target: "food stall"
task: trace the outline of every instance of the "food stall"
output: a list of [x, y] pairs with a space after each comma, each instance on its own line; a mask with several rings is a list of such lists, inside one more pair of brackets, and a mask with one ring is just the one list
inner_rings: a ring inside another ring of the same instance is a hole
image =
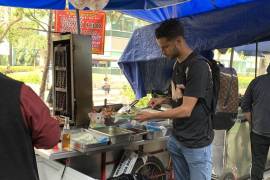
[[[168, 85], [168, 81], [170, 77], [165, 75], [170, 74], [172, 63], [164, 61], [164, 58], [161, 58], [161, 53], [154, 40], [154, 30], [159, 24], [152, 24], [152, 25], [136, 30], [133, 35], [129, 44], [120, 60], [119, 64], [123, 70], [134, 90], [138, 98], [143, 97], [146, 92], [164, 91]], [[96, 147], [91, 147], [86, 150], [78, 149], [69, 151], [55, 150], [46, 151], [42, 150], [38, 151], [39, 155], [48, 159], [71, 159], [69, 166], [92, 177], [99, 179], [105, 179], [111, 176], [110, 173], [117, 172], [113, 167], [120, 158], [124, 148], [134, 151], [137, 151], [143, 148], [144, 152], [150, 153], [157, 152], [165, 152], [165, 142], [168, 136], [163, 136], [151, 140], [147, 139], [143, 139], [138, 141], [130, 141]], [[246, 11], [246, 8], [250, 8], [250, 11], [256, 13], [258, 8], [262, 10], [260, 3], [250, 3], [249, 6], [241, 7], [233, 7], [220, 12], [214, 12], [202, 15], [194, 19], [189, 17], [180, 19], [188, 31], [186, 32], [188, 41], [195, 50], [207, 50], [207, 48], [223, 48], [238, 45], [247, 41], [251, 42], [257, 40], [256, 34], [251, 34], [243, 30], [241, 35], [247, 37], [244, 40], [240, 39], [232, 29], [231, 32], [223, 31], [219, 24], [221, 21], [224, 27], [236, 10], [239, 13]], [[240, 116], [238, 122], [229, 132], [216, 132], [216, 139], [214, 143], [215, 148], [214, 153], [214, 174], [213, 178], [220, 178], [228, 173], [239, 178], [245, 178], [249, 170], [248, 165], [238, 164], [235, 161], [236, 150], [241, 141], [243, 146], [249, 146], [248, 135], [248, 129], [247, 122], [241, 120]], [[200, 29], [210, 23], [211, 20], [212, 26], [212, 31], [217, 32], [216, 37], [212, 35], [208, 38], [206, 32]], [[250, 160], [250, 152], [244, 151], [241, 161], [248, 163]], [[85, 161], [92, 161], [95, 160], [95, 167], [90, 165], [86, 171]], [[242, 16], [234, 17], [234, 22], [239, 22]], [[212, 16], [221, 17], [225, 19], [217, 19], [213, 21]], [[240, 30], [246, 28], [239, 24], [236, 28]], [[262, 27], [266, 27], [267, 21], [262, 21]], [[153, 151], [153, 143], [157, 145], [158, 149]], [[148, 152], [146, 147], [150, 144], [151, 152]], [[238, 139], [235, 144], [227, 143], [234, 140]], [[252, 14], [244, 18], [251, 18]], [[82, 168], [77, 164], [84, 164]], [[236, 38], [225, 39], [231, 36]], [[165, 162], [169, 162], [167, 156]], [[204, 35], [199, 37], [198, 33]], [[196, 37], [193, 35], [196, 30]], [[261, 37], [261, 40], [268, 37]], [[249, 26], [254, 25], [250, 22]], [[151, 70], [155, 70], [154, 74]], [[162, 167], [166, 167], [165, 163]], [[198, 39], [201, 40], [198, 44]], [[107, 162], [108, 158], [111, 161]], [[96, 168], [97, 165], [101, 168]], [[219, 155], [215, 154], [216, 151]]]
[[[195, 0], [186, 2], [173, 0], [167, 2], [175, 5], [167, 8], [158, 8], [157, 7], [170, 5], [160, 1], [155, 2], [150, 0], [143, 3], [139, 3], [133, 0], [128, 3], [120, 0], [111, 0], [104, 10], [121, 10], [125, 13], [154, 22], [158, 22], [173, 17], [179, 17], [185, 26], [187, 39], [191, 47], [200, 51], [219, 48], [233, 47], [242, 44], [268, 39], [270, 26], [269, 9], [270, 5], [268, 0], [253, 1], [249, 0], [245, 1], [241, 0], [237, 0], [228, 2]], [[119, 164], [124, 149], [138, 152], [142, 157], [141, 152], [157, 155], [164, 164], [169, 161], [164, 147], [168, 136], [167, 132], [159, 136], [152, 136], [153, 138], [132, 139], [130, 133], [126, 142], [111, 143], [111, 139], [105, 143], [83, 149], [71, 143], [73, 148], [67, 149], [63, 149], [61, 144], [49, 150], [37, 149], [39, 171], [42, 179], [53, 179], [53, 173], [49, 177], [47, 172], [56, 172], [52, 170], [45, 170], [49, 167], [54, 167], [59, 174], [55, 179], [71, 178], [64, 173], [81, 172], [75, 179], [106, 179], [118, 168], [113, 165]], [[168, 74], [171, 68], [172, 64], [166, 64], [161, 58], [161, 53], [154, 40], [154, 30], [159, 24], [154, 24], [147, 27], [135, 31], [131, 41], [121, 59], [119, 64], [130, 83], [138, 98], [143, 97], [146, 93], [160, 90], [160, 84], [164, 88], [168, 84], [169, 76], [161, 76], [165, 78], [160, 82], [155, 79], [153, 75], [159, 77], [163, 74]], [[62, 115], [70, 117], [71, 122], [88, 130], [88, 112], [92, 105], [90, 92], [84, 94], [88, 101], [84, 102], [84, 98], [81, 97], [79, 92], [84, 90], [83, 84], [77, 85], [76, 74], [76, 70], [71, 66], [66, 68], [54, 67], [55, 77], [54, 97], [56, 101], [54, 105], [56, 115]], [[35, 2], [20, 1], [7, 4], [7, 1], [0, 1], [0, 5], [4, 5], [33, 8], [56, 9], [66, 9], [66, 1], [51, 0]], [[65, 90], [62, 83], [66, 81], [56, 79], [58, 75], [63, 78], [62, 71], [67, 71], [67, 68], [73, 70], [65, 75], [71, 79], [70, 83]], [[155, 64], [153, 60], [158, 60], [160, 67], [154, 74], [147, 70]], [[90, 83], [87, 90], [91, 89], [91, 77], [88, 76]], [[166, 119], [164, 126], [170, 125]], [[142, 158], [145, 165], [148, 159]], [[84, 133], [84, 130], [74, 130], [78, 132]], [[161, 176], [156, 178], [164, 178], [161, 170]], [[85, 68], [86, 66], [81, 65], [77, 67]], [[158, 9], [146, 10], [144, 9], [156, 8]], [[259, 16], [261, 21], [256, 21]], [[127, 11], [131, 9], [137, 9], [132, 11]], [[63, 48], [58, 49], [63, 52]], [[80, 89], [75, 89], [80, 85]]]
[[[153, 176], [157, 179], [165, 179], [166, 175], [165, 166], [169, 159], [166, 151], [165, 144], [168, 137], [168, 130], [171, 124], [169, 120], [159, 120], [159, 122], [142, 124], [138, 123], [133, 119], [136, 112], [141, 110], [133, 107], [138, 101], [136, 100], [128, 106], [123, 106], [107, 105], [106, 100], [103, 107], [93, 107], [92, 103], [91, 66], [91, 36], [68, 34], [55, 36], [52, 41], [52, 52], [53, 88], [52, 92], [53, 96], [53, 114], [63, 122], [63, 126], [61, 142], [57, 146], [50, 150], [36, 149], [38, 167], [40, 174], [40, 178], [44, 180], [48, 179], [59, 178], [60, 174], [64, 178], [70, 178], [77, 175], [81, 179], [106, 179], [110, 177], [116, 177], [122, 174], [134, 172], [148, 174], [152, 173], [147, 170], [147, 166], [151, 166]], [[144, 108], [143, 110], [155, 111], [150, 108]], [[146, 164], [140, 159], [144, 157]], [[132, 159], [132, 161], [127, 160]]]

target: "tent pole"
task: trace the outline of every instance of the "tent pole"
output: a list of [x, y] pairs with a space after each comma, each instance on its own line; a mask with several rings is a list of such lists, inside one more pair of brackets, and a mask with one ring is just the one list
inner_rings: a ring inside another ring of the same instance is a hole
[[230, 61], [230, 68], [232, 68], [234, 56], [234, 48], [231, 48], [231, 52]]
[[81, 34], [81, 31], [80, 26], [81, 28], [80, 22], [80, 18], [79, 9], [76, 9], [76, 13], [77, 27], [77, 33], [80, 34]]
[[256, 50], [255, 63], [255, 77], [257, 77], [257, 71], [258, 57], [258, 42], [256, 42]]
[[172, 18], [176, 18], [177, 16], [177, 8], [175, 4], [173, 7], [172, 5]]

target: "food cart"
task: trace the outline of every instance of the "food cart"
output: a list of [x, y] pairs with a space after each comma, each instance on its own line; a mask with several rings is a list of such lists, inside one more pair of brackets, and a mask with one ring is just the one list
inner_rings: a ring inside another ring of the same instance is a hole
[[[154, 30], [157, 26], [157, 24], [152, 25], [136, 30], [119, 63], [133, 88], [136, 92], [138, 98], [142, 97], [146, 92], [158, 90], [163, 90], [158, 86], [166, 87], [170, 76], [164, 76], [164, 72], [169, 72], [173, 63], [168, 63], [161, 58], [161, 53], [154, 40]], [[248, 134], [248, 127], [247, 122], [243, 121], [239, 117], [235, 126], [229, 132], [216, 132], [216, 138], [214, 142], [215, 149], [214, 152], [214, 159], [213, 178], [235, 178], [236, 175], [239, 178], [245, 178], [248, 174], [249, 170], [250, 154], [248, 150], [241, 156], [237, 156], [239, 143], [242, 142], [240, 146], [249, 147]], [[190, 31], [187, 32], [188, 41], [194, 49], [203, 50], [218, 48], [230, 47], [234, 45], [239, 45], [245, 41], [241, 39], [239, 40], [236, 35], [234, 35], [235, 39], [232, 38], [224, 40], [224, 38], [229, 37], [235, 33], [234, 30], [222, 36], [221, 34], [225, 32], [220, 31], [221, 28], [218, 23], [226, 24], [227, 19], [236, 11], [240, 12], [245, 11], [246, 5], [244, 8], [240, 7], [235, 7], [219, 12], [214, 12], [199, 16], [197, 19], [183, 18], [182, 22]], [[132, 150], [139, 150], [142, 146], [136, 144], [136, 142], [126, 144], [118, 145], [110, 145], [106, 148], [101, 150], [106, 152], [104, 156], [103, 152], [99, 155], [101, 160], [96, 161], [96, 165], [100, 166], [100, 176], [96, 175], [90, 176], [97, 178], [109, 178], [103, 173], [109, 171], [104, 171], [104, 162], [107, 164], [106, 160], [116, 156], [107, 157], [107, 153], [112, 154], [117, 153], [117, 151], [112, 151], [115, 147], [122, 149], [124, 147], [129, 148], [133, 146], [138, 147]], [[196, 31], [200, 32], [200, 27], [204, 27], [209, 23], [212, 16], [219, 17], [223, 15], [226, 15], [223, 20], [218, 19], [214, 20], [212, 30], [218, 32], [214, 40], [212, 35], [209, 41], [201, 41], [201, 43], [197, 43], [195, 39], [201, 39], [207, 37], [195, 37], [191, 35]], [[251, 3], [248, 7], [252, 12], [256, 13], [258, 8], [262, 10], [260, 3], [256, 4]], [[149, 143], [158, 142], [159, 138], [153, 141], [143, 140], [146, 146]], [[251, 37], [248, 31], [247, 33], [248, 39], [252, 39], [256, 40], [256, 34]], [[90, 168], [88, 174], [93, 169], [96, 173], [96, 168], [89, 166]], [[84, 152], [87, 154], [92, 155], [90, 152], [98, 153], [94, 151]], [[241, 29], [243, 28], [240, 23], [236, 28]], [[235, 22], [239, 21], [240, 17], [235, 17]], [[73, 162], [73, 166], [78, 168], [79, 166]], [[160, 149], [165, 149], [164, 142]], [[155, 74], [153, 71], [149, 71], [149, 69], [155, 69]], [[138, 77], [133, 73], [143, 75]], [[156, 82], [156, 79], [163, 80], [160, 82]], [[236, 164], [239, 160], [244, 163]], [[165, 142], [167, 138], [160, 138]], [[38, 153], [41, 155], [44, 157], [44, 153]], [[261, 37], [262, 40], [268, 37]], [[261, 23], [265, 25], [266, 21]], [[111, 161], [117, 161], [115, 158]], [[193, 24], [189, 24], [192, 20]], [[235, 145], [231, 143], [235, 141]], [[72, 160], [76, 162], [80, 160]], [[152, 68], [157, 67], [157, 63], [159, 68]], [[138, 43], [132, 43], [136, 41]], [[234, 158], [239, 157], [240, 159]], [[138, 59], [133, 59], [135, 57]]]
[[[188, 41], [194, 49], [202, 50], [231, 47], [242, 44], [267, 39], [269, 31], [269, 1], [265, 0], [255, 1], [250, 0], [244, 1], [219, 2], [197, 0], [193, 0], [171, 7], [162, 9], [164, 16], [160, 17], [160, 9], [156, 9], [144, 12], [138, 11], [125, 11], [125, 13], [138, 17], [146, 19], [152, 22], [159, 22], [168, 18], [175, 17], [187, 17], [182, 19], [187, 31], [187, 37]], [[75, 172], [64, 165], [66, 165], [88, 176], [84, 179], [105, 179], [110, 176], [107, 172], [113, 172], [112, 164], [116, 164], [124, 149], [140, 150], [143, 148], [144, 152], [153, 153], [163, 153], [165, 143], [167, 135], [151, 140], [144, 140], [121, 143], [113, 145], [106, 145], [90, 149], [82, 153], [76, 150], [61, 150], [60, 145], [50, 150], [36, 150], [37, 155], [43, 159], [38, 158], [39, 166], [43, 171], [47, 167], [56, 167], [60, 172], [60, 178], [66, 177], [64, 172]], [[151, 63], [142, 62], [152, 59], [160, 59], [161, 53], [154, 41], [153, 30], [157, 25], [155, 24], [145, 29], [140, 29], [135, 32], [133, 38], [138, 38], [137, 46], [141, 46], [141, 48], [129, 46], [120, 62], [120, 65], [136, 93], [138, 98], [143, 96], [146, 91], [157, 90], [157, 83], [147, 83], [143, 76], [133, 79], [130, 77], [137, 77], [128, 74], [141, 73], [140, 68], [145, 68], [144, 64], [151, 66]], [[83, 89], [74, 90], [55, 87], [55, 99], [60, 100], [53, 106], [58, 107], [56, 115], [63, 115], [70, 116], [74, 123], [82, 126], [86, 126], [88, 108], [91, 107], [91, 99], [85, 103], [81, 99], [81, 105], [76, 97], [80, 98], [80, 92]], [[0, 1], [0, 5], [5, 5], [23, 7], [51, 9], [65, 9], [66, 5], [66, 1], [51, 0], [35, 2], [22, 1], [12, 2], [8, 5], [6, 1]], [[135, 1], [129, 1], [130, 5], [126, 5], [128, 2], [121, 2], [114, 0], [111, 1], [106, 8], [120, 10], [156, 8], [158, 6], [165, 6], [165, 4], [148, 1], [148, 3], [141, 4]], [[76, 82], [72, 79], [75, 75], [70, 78], [74, 86], [73, 88], [77, 88]], [[169, 3], [175, 4], [183, 1], [170, 0]], [[64, 68], [56, 68], [54, 72], [64, 71]], [[162, 83], [166, 84], [168, 79], [166, 77]], [[255, 21], [258, 17], [262, 18], [260, 22]], [[75, 100], [76, 104], [68, 100]], [[40, 174], [47, 175], [40, 170]], [[114, 6], [118, 3], [123, 6]], [[151, 87], [151, 89], [143, 89], [146, 87]], [[138, 52], [135, 57], [133, 52]], [[92, 95], [87, 92], [86, 96]], [[63, 111], [66, 107], [69, 110]], [[71, 83], [68, 88], [72, 88]], [[69, 76], [73, 71], [67, 74]], [[256, 23], [256, 27], [252, 27]], [[61, 85], [62, 81], [58, 81]], [[169, 71], [169, 68], [164, 69]], [[150, 15], [156, 15], [155, 17]], [[150, 76], [144, 76], [149, 78]]]
[[[170, 121], [166, 120], [154, 127], [151, 126], [151, 130], [132, 126], [130, 122], [134, 116], [126, 112], [132, 109], [121, 108], [123, 114], [118, 113], [119, 116], [113, 118], [107, 114], [112, 112], [112, 107], [106, 105], [103, 107], [96, 108], [92, 107], [92, 92], [88, 89], [92, 89], [91, 80], [91, 51], [89, 51], [91, 42], [91, 37], [82, 35], [66, 34], [54, 37], [52, 41], [52, 49], [53, 55], [52, 59], [53, 81], [53, 88], [52, 93], [54, 98], [53, 103], [53, 114], [58, 117], [62, 117], [67, 118], [65, 122], [71, 125], [71, 130], [69, 130], [70, 140], [70, 146], [65, 147], [60, 143], [52, 149], [48, 150], [36, 149], [37, 159], [40, 174], [40, 178], [44, 180], [62, 177], [63, 178], [70, 178], [74, 176], [87, 179], [106, 179], [112, 176], [116, 177], [124, 173], [136, 172], [151, 173], [146, 167], [149, 166], [153, 169], [152, 174], [157, 179], [165, 179], [166, 175], [165, 169], [166, 163], [169, 159], [166, 151], [165, 144], [168, 137], [167, 131], [170, 127]], [[132, 163], [126, 161], [132, 156]], [[95, 109], [95, 112], [90, 113], [91, 109]], [[95, 128], [98, 124], [103, 127]], [[145, 163], [140, 159], [145, 158]], [[159, 129], [160, 125], [165, 129]], [[128, 152], [133, 152], [129, 155], [128, 156]], [[139, 101], [135, 101], [132, 105]], [[103, 112], [96, 112], [101, 110]], [[127, 155], [122, 157], [123, 154]], [[122, 127], [117, 126], [122, 125]]]

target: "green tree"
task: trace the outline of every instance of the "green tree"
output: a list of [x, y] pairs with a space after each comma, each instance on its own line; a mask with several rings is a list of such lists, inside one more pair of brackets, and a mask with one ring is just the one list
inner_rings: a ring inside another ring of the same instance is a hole
[[4, 38], [6, 38], [6, 37], [10, 30], [16, 23], [20, 22], [23, 18], [23, 10], [19, 8], [17, 8], [13, 10], [11, 8], [1, 7], [0, 10], [0, 42], [3, 42]]
[[16, 54], [20, 58], [16, 60], [21, 60], [23, 55], [24, 63], [24, 64], [29, 65], [33, 65], [37, 57], [37, 55], [40, 49], [45, 49], [46, 47], [46, 35], [42, 34], [41, 31], [45, 31], [47, 30], [44, 23], [41, 21], [47, 17], [46, 12], [48, 11], [40, 10], [26, 10], [28, 9], [21, 11], [21, 14], [22, 18], [20, 21], [13, 25], [13, 26], [9, 31], [7, 35], [7, 38], [10, 44], [12, 44], [12, 47], [16, 49], [17, 53]]
[[[40, 51], [45, 49], [47, 52], [45, 59], [45, 68], [43, 72], [42, 81], [40, 89], [40, 96], [43, 97], [45, 89], [45, 84], [47, 77], [49, 63], [50, 57], [50, 49], [52, 17], [52, 11], [27, 9], [13, 8], [2, 7], [0, 10], [0, 42], [3, 42], [5, 40], [9, 42], [10, 52], [9, 61], [9, 65], [12, 65], [12, 48], [16, 49], [17, 60], [20, 64], [27, 65], [34, 65]], [[42, 32], [46, 32], [48, 34], [42, 34]]]
[[[12, 49], [15, 48], [18, 52], [18, 57], [21, 57], [17, 60], [25, 59], [24, 63], [29, 64], [33, 64], [34, 60], [36, 59], [38, 50], [46, 48], [46, 35], [41, 34], [38, 30], [47, 31], [48, 27], [43, 21], [48, 19], [48, 15], [49, 11], [41, 10], [34, 10], [17, 8], [1, 7], [0, 10], [0, 42], [8, 41], [10, 50], [9, 65], [12, 65]], [[26, 57], [20, 58], [25, 55]]]

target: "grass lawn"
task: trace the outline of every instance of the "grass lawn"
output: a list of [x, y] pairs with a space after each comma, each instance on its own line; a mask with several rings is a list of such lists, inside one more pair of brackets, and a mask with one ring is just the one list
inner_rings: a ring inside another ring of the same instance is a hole
[[42, 77], [41, 77], [42, 75], [40, 71], [39, 70], [35, 70], [35, 71], [24, 72], [20, 72], [10, 73], [6, 75], [8, 76], [19, 81], [21, 81], [27, 83], [36, 84], [40, 84], [41, 82]]
[[[23, 72], [16, 72], [7, 74], [7, 76], [8, 76], [14, 79], [27, 83], [36, 84], [40, 84], [41, 82], [42, 76], [42, 72], [38, 69], [37, 69], [33, 71]], [[122, 89], [124, 85], [128, 85], [128, 83], [124, 76], [116, 75], [108, 75], [109, 80], [111, 87], [111, 88], [118, 89]], [[94, 73], [92, 75], [93, 83], [94, 87], [99, 88], [104, 84], [104, 79], [105, 75], [104, 74], [100, 74]]]
[[254, 76], [239, 76], [238, 79], [239, 77], [238, 81], [239, 79], [239, 93], [243, 95], [245, 92], [245, 91], [249, 84], [254, 78]]

